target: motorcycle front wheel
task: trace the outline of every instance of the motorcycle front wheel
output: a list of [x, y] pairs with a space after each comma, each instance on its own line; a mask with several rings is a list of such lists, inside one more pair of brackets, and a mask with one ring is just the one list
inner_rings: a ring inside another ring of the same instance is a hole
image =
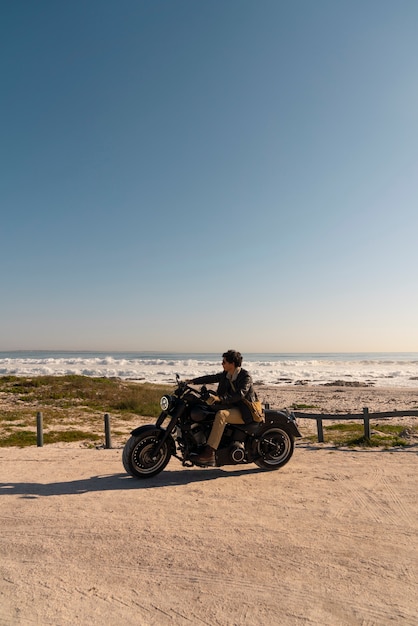
[[268, 427], [257, 439], [255, 446], [255, 455], [254, 462], [259, 467], [268, 470], [275, 470], [280, 468], [286, 464], [293, 455], [294, 447], [294, 439], [292, 435], [285, 430], [279, 427]]
[[137, 436], [131, 436], [124, 446], [122, 457], [123, 465], [127, 473], [136, 478], [150, 478], [161, 472], [166, 466], [170, 460], [171, 454], [168, 441], [163, 444], [157, 454], [154, 454], [161, 435], [158, 431], [154, 431], [141, 434]]

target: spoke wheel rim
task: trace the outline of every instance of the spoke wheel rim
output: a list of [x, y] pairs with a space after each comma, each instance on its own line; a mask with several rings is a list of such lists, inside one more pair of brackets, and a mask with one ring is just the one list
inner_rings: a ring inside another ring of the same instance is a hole
[[287, 458], [291, 451], [291, 441], [288, 435], [280, 429], [271, 429], [263, 434], [263, 436], [258, 445], [258, 452], [266, 464], [273, 465], [280, 464], [283, 460]]
[[135, 447], [132, 453], [132, 462], [137, 471], [143, 474], [151, 473], [157, 470], [165, 461], [167, 453], [167, 448], [166, 443], [162, 446], [156, 458], [154, 456], [153, 452], [159, 440], [154, 436], [151, 437], [147, 437], [141, 440]]

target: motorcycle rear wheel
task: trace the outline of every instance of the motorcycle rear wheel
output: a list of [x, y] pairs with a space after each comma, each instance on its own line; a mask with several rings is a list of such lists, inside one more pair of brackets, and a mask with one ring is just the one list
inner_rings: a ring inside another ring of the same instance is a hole
[[260, 436], [255, 445], [256, 458], [253, 460], [258, 467], [268, 470], [276, 470], [282, 467], [289, 461], [293, 454], [294, 448], [294, 439], [292, 435], [285, 430], [279, 427], [268, 427]]
[[169, 461], [171, 456], [169, 446], [166, 440], [155, 457], [154, 451], [159, 441], [159, 435], [158, 431], [154, 431], [135, 436], [131, 436], [124, 446], [122, 457], [123, 465], [127, 473], [136, 478], [144, 479], [153, 477], [159, 473], [165, 468]]

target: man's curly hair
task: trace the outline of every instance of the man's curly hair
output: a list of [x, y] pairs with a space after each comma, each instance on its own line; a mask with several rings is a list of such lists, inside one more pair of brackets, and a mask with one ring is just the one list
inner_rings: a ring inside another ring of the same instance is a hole
[[243, 358], [240, 352], [230, 349], [222, 355], [225, 360], [229, 363], [234, 363], [235, 367], [240, 367], [242, 363]]

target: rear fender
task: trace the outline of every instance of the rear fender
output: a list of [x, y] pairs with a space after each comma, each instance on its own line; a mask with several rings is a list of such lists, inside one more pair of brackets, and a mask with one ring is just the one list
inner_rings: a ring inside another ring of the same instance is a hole
[[291, 434], [295, 437], [302, 437], [302, 436], [297, 426], [296, 420], [292, 413], [285, 412], [266, 409], [264, 410], [265, 417], [265, 425], [280, 426], [284, 428]]

